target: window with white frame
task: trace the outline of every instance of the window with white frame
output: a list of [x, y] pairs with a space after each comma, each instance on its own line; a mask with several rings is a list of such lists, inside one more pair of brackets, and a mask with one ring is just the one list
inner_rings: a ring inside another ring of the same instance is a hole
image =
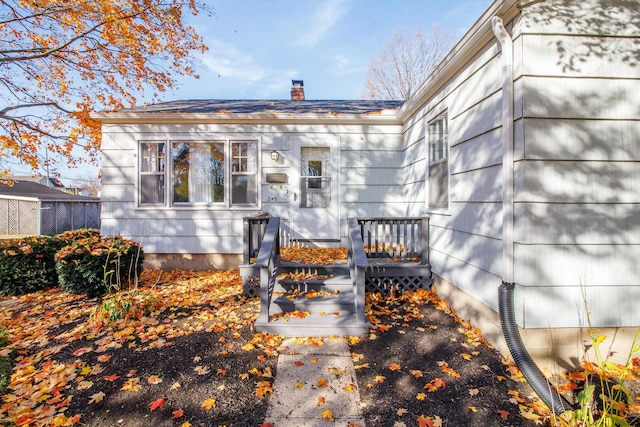
[[444, 209], [448, 208], [449, 200], [449, 176], [448, 153], [448, 130], [447, 115], [443, 114], [432, 121], [428, 125], [428, 145], [429, 149], [428, 186], [428, 204], [429, 208], [440, 209]]
[[140, 142], [140, 179], [139, 183], [140, 191], [140, 204], [147, 205], [161, 205], [165, 204], [165, 142], [148, 141], [150, 142]]
[[[257, 160], [258, 154], [257, 141], [212, 140], [204, 141], [140, 142], [140, 205], [201, 206], [223, 207], [240, 206], [255, 206], [258, 202], [258, 191]], [[155, 153], [164, 160], [156, 168], [149, 166], [153, 161], [152, 155], [147, 153]], [[169, 150], [170, 164], [164, 165], [165, 149]], [[169, 191], [165, 190], [165, 182], [169, 182]]]

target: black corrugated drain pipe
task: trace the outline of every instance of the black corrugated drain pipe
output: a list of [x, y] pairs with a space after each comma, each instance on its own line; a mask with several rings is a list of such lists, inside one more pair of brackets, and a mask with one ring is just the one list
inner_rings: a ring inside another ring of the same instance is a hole
[[499, 313], [503, 334], [513, 359], [527, 381], [536, 393], [552, 411], [554, 413], [559, 414], [571, 409], [571, 405], [554, 390], [530, 356], [523, 343], [519, 333], [515, 315], [514, 300], [514, 284], [503, 282], [498, 291], [499, 303]]

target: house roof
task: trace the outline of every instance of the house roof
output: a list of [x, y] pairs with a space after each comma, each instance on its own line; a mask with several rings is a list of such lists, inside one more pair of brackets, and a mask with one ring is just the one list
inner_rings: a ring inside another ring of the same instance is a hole
[[134, 121], [138, 122], [177, 121], [247, 121], [307, 120], [309, 121], [320, 120], [326, 121], [328, 117], [333, 120], [366, 121], [397, 121], [396, 114], [404, 101], [373, 100], [306, 100], [302, 101], [286, 100], [179, 100], [125, 109], [115, 112], [104, 112], [92, 114], [93, 118], [107, 122], [121, 122]]
[[10, 198], [31, 199], [35, 199], [43, 201], [65, 201], [88, 202], [98, 202], [99, 198], [79, 196], [74, 195], [30, 181], [20, 181], [14, 180], [12, 185], [0, 181], [0, 197], [5, 199]]
[[9, 178], [16, 180], [23, 181], [29, 181], [39, 183], [47, 182], [47, 178], [53, 187], [57, 187], [64, 188], [64, 184], [57, 178], [53, 177], [48, 178], [44, 176], [40, 175], [26, 176], [18, 175], [14, 175]]

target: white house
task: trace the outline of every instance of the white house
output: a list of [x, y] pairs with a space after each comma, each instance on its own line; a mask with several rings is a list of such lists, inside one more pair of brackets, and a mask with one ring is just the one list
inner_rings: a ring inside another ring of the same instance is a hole
[[[439, 294], [448, 298], [460, 314], [477, 325], [501, 350], [505, 349], [499, 324], [497, 289], [502, 282], [515, 284], [517, 321], [527, 347], [536, 361], [553, 369], [576, 364], [584, 356], [585, 297], [593, 325], [617, 340], [611, 350], [624, 356], [630, 349], [624, 340], [640, 325], [640, 262], [640, 3], [620, 0], [495, 0], [419, 89], [407, 102], [385, 101], [304, 101], [302, 82], [294, 82], [291, 100], [257, 101], [178, 101], [95, 115], [103, 124], [102, 233], [120, 233], [143, 244], [149, 262], [163, 267], [203, 265], [226, 268], [237, 265], [242, 248], [242, 217], [262, 211], [281, 217], [296, 238], [335, 245], [345, 243], [347, 218], [366, 216], [430, 216], [430, 258]], [[200, 170], [214, 170], [204, 178]]]

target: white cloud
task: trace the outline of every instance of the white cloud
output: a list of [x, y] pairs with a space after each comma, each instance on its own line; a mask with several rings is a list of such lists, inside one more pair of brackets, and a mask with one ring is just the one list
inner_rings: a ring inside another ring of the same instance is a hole
[[324, 38], [327, 34], [340, 20], [347, 12], [350, 7], [350, 0], [330, 0], [317, 9], [315, 13], [311, 18], [311, 24], [304, 31], [303, 35], [298, 39], [297, 44], [303, 46], [310, 47], [315, 45]]
[[332, 62], [329, 68], [330, 73], [335, 76], [343, 76], [347, 74], [361, 72], [367, 68], [362, 66], [362, 64], [354, 67], [353, 62], [350, 57], [345, 54], [337, 54], [332, 58]]
[[267, 73], [264, 68], [255, 63], [252, 55], [243, 52], [239, 50], [234, 46], [218, 40], [208, 40], [209, 50], [202, 60], [203, 64], [215, 75], [216, 74], [221, 77], [237, 80], [240, 84], [243, 82], [250, 83], [261, 80]]

